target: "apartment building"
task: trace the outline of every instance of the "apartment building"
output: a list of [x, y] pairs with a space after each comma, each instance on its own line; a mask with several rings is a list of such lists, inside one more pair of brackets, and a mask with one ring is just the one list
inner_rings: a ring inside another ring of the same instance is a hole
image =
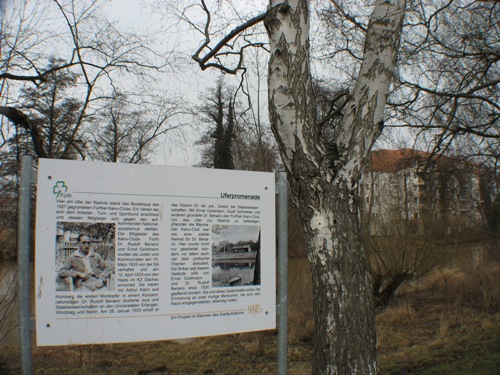
[[398, 150], [373, 150], [371, 156], [370, 163], [364, 174], [361, 187], [361, 192], [364, 202], [363, 210], [365, 223], [369, 225], [370, 233], [374, 235], [389, 235], [395, 221], [404, 221], [414, 224], [413, 229], [418, 232], [430, 228], [445, 235], [459, 232], [469, 228], [479, 229], [488, 225], [491, 203], [498, 199], [498, 185], [491, 173], [478, 165], [447, 157], [433, 158], [426, 152], [410, 149], [400, 149]]

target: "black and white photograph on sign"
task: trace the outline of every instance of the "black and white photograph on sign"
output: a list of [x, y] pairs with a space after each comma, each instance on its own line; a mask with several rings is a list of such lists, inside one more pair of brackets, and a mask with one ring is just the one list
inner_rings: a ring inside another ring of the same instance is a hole
[[115, 267], [115, 224], [109, 223], [65, 222], [57, 222], [56, 237], [56, 292], [81, 292], [114, 291], [115, 287], [114, 273]]
[[260, 261], [261, 257], [260, 234], [260, 226], [256, 225], [212, 225], [212, 232], [213, 243], [212, 248], [212, 287], [219, 287], [237, 286], [254, 285], [261, 285], [261, 280], [260, 274], [261, 266]]

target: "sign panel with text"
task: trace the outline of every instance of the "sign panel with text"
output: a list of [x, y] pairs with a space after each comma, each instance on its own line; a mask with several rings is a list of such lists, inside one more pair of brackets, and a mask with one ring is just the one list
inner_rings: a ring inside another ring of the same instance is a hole
[[272, 329], [276, 327], [275, 308], [275, 181], [273, 173], [233, 171], [191, 168], [40, 159], [38, 173], [36, 231], [36, 320], [38, 345], [95, 344], [173, 339]]

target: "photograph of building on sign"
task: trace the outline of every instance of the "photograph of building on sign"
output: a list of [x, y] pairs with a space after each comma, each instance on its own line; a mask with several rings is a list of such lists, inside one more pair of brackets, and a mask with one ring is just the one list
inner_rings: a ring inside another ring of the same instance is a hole
[[261, 229], [259, 225], [212, 225], [212, 232], [213, 243], [212, 248], [212, 287], [219, 287], [257, 285], [261, 284], [260, 272], [261, 266], [260, 261], [261, 257], [260, 234]]
[[57, 222], [56, 237], [56, 292], [84, 292], [115, 291], [115, 224], [107, 223], [65, 222]]

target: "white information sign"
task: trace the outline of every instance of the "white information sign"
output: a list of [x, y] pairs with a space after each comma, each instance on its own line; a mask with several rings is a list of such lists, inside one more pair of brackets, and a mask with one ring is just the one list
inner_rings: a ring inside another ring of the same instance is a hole
[[275, 181], [273, 173], [254, 172], [40, 159], [38, 174], [36, 232], [36, 324], [38, 345], [57, 345], [128, 342], [172, 339], [272, 329], [276, 327], [275, 308]]

